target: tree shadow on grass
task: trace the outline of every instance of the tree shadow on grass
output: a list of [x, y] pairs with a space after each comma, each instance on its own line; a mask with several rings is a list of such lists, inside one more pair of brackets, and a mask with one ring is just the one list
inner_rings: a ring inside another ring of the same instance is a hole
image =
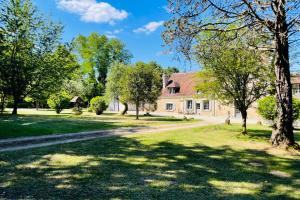
[[[263, 140], [265, 141], [269, 141], [271, 137], [272, 133], [272, 132], [271, 128], [267, 130], [257, 129], [252, 128], [250, 129], [249, 129], [248, 133], [248, 137], [251, 139], [259, 141]], [[294, 136], [296, 141], [300, 141], [300, 132], [296, 130], [294, 132]]]
[[98, 121], [83, 119], [71, 119], [44, 117], [37, 117], [39, 118], [31, 117], [25, 117], [20, 116], [16, 117], [2, 117], [0, 123], [0, 139], [20, 137], [31, 136], [35, 136], [55, 134], [71, 133], [87, 131], [102, 130], [113, 129], [117, 128], [124, 127], [121, 123], [105, 121]]
[[[100, 140], [55, 146], [47, 148], [29, 150], [25, 152], [8, 153], [0, 155], [0, 198], [15, 199], [104, 199], [229, 199], [297, 199], [290, 194], [300, 189], [300, 160], [276, 157], [263, 151], [249, 149], [241, 150], [235, 150], [228, 146], [215, 148], [203, 145], [183, 146], [185, 145], [164, 141], [153, 144], [144, 144], [135, 138], [116, 137]], [[290, 177], [281, 177], [270, 174], [270, 170], [282, 168], [292, 176]], [[253, 160], [261, 164], [261, 167], [249, 165]]]

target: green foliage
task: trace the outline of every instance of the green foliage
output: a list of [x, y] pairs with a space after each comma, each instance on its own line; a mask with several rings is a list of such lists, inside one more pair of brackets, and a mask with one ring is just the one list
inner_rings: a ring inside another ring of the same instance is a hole
[[60, 93], [52, 94], [47, 101], [48, 105], [51, 109], [55, 109], [55, 110], [57, 114], [61, 113], [62, 110], [68, 107], [70, 103], [70, 99], [71, 99], [69, 95], [65, 92], [58, 92]]
[[[275, 121], [278, 115], [276, 107], [276, 98], [273, 96], [268, 96], [263, 98], [258, 101], [258, 113], [265, 119]], [[300, 100], [293, 98], [293, 119], [295, 120], [299, 119], [300, 111]]]
[[[227, 33], [223, 33], [216, 34], [208, 33], [199, 36], [199, 42], [195, 47], [197, 60], [203, 65], [203, 69], [199, 74], [199, 83], [196, 88], [202, 96], [219, 100], [226, 104], [233, 104], [241, 113], [243, 120], [244, 133], [246, 133], [246, 128], [247, 110], [254, 102], [267, 93], [273, 72], [264, 59], [269, 55], [267, 54], [255, 49], [249, 47], [248, 43], [258, 43], [258, 41], [250, 35], [231, 35]], [[233, 36], [237, 37], [234, 41], [230, 40]]]
[[136, 116], [138, 120], [138, 110], [139, 106], [143, 103], [155, 103], [160, 94], [161, 90], [161, 79], [160, 72], [157, 68], [155, 64], [151, 63], [147, 64], [142, 62], [138, 62], [133, 66], [128, 69], [126, 77], [124, 81], [125, 85], [123, 93], [125, 98], [136, 105]]
[[272, 120], [273, 121], [275, 120], [277, 116], [276, 105], [276, 100], [274, 96], [268, 96], [263, 98], [258, 101], [258, 113], [264, 118], [268, 120]]
[[163, 73], [161, 74], [165, 74], [169, 76], [174, 73], [179, 73], [179, 72], [178, 68], [174, 67], [166, 67], [168, 68], [163, 68], [162, 71]]
[[13, 114], [17, 114], [18, 102], [25, 96], [29, 96], [38, 101], [45, 99], [52, 93], [57, 91], [63, 81], [77, 66], [76, 58], [71, 53], [71, 49], [69, 46], [61, 45], [60, 40], [63, 25], [54, 23], [43, 17], [32, 4], [30, 0], [5, 0], [1, 2], [0, 19], [0, 28], [1, 32], [0, 37], [1, 41], [0, 46], [0, 50], [4, 52], [0, 56], [1, 63], [0, 72], [1, 85], [6, 87], [1, 90], [7, 95], [14, 97], [14, 107]]
[[128, 66], [124, 64], [120, 63], [115, 63], [111, 68], [107, 78], [106, 88], [105, 95], [106, 100], [108, 103], [111, 102], [112, 99], [117, 99], [121, 101], [119, 102], [125, 103], [127, 102], [126, 95], [123, 93], [125, 89], [124, 87], [126, 87], [125, 82], [127, 74], [128, 68]]
[[24, 99], [25, 102], [29, 103], [33, 103], [34, 101], [34, 99], [30, 97], [26, 96]]
[[88, 79], [90, 84], [92, 84], [95, 88], [91, 91], [92, 97], [104, 94], [104, 87], [106, 83], [107, 75], [114, 62], [128, 64], [132, 56], [128, 50], [125, 47], [124, 43], [117, 39], [109, 39], [104, 35], [100, 35], [97, 33], [93, 33], [87, 37], [81, 35], [76, 38], [74, 42], [78, 55], [82, 61], [82, 71], [86, 79]]
[[90, 107], [97, 115], [101, 115], [107, 108], [107, 105], [104, 97], [102, 96], [99, 96], [92, 98], [90, 102]]
[[293, 98], [293, 118], [294, 120], [298, 120], [299, 119], [300, 111], [300, 100], [296, 98]]

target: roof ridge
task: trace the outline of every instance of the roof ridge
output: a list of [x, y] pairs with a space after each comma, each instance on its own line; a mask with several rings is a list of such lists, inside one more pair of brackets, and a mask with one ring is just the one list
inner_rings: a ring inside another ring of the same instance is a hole
[[199, 72], [197, 71], [193, 72], [183, 72], [173, 73], [170, 75], [179, 74], [194, 74]]

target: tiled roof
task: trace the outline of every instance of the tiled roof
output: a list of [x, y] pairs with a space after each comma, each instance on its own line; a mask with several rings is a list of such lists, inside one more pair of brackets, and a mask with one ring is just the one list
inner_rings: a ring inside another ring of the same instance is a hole
[[[195, 85], [196, 87], [196, 76], [197, 72], [191, 72], [189, 73], [175, 73], [170, 76], [168, 83], [166, 87], [162, 89], [162, 93], [161, 97], [184, 96], [192, 96], [196, 94]], [[300, 74], [292, 74], [291, 77], [291, 83], [294, 84], [300, 84]], [[180, 89], [178, 93], [172, 94], [169, 93], [169, 88], [176, 87], [178, 87], [179, 85]]]
[[[196, 94], [195, 85], [196, 87], [196, 80], [195, 82], [196, 74], [198, 73], [192, 72], [188, 73], [175, 73], [170, 76], [168, 84], [163, 90], [162, 88], [162, 93], [161, 97], [182, 96], [192, 96]], [[180, 88], [179, 92], [174, 94], [170, 94], [168, 89], [169, 85], [171, 87], [175, 86], [179, 86]]]
[[80, 98], [82, 97], [77, 96], [73, 97], [70, 101], [72, 103], [79, 103], [84, 101]]

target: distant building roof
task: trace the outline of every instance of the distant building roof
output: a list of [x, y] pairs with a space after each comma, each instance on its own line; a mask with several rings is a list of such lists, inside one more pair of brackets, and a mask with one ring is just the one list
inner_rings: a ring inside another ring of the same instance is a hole
[[294, 84], [300, 84], [300, 74], [292, 74], [291, 77], [291, 83]]
[[82, 98], [78, 96], [73, 97], [70, 101], [72, 103], [79, 103], [83, 102]]
[[[191, 72], [189, 73], [175, 73], [170, 76], [168, 83], [165, 88], [162, 89], [162, 93], [161, 97], [181, 96], [191, 96], [196, 94], [195, 85], [196, 87], [196, 82], [195, 80], [197, 72]], [[179, 88], [179, 91], [174, 94], [170, 94], [169, 89], [170, 88]]]

